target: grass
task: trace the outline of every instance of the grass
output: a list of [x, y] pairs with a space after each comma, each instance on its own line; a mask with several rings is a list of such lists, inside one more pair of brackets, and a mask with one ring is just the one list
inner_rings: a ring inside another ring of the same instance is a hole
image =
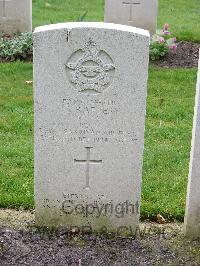
[[[38, 0], [33, 0], [33, 26], [35, 27], [41, 25], [54, 23], [61, 22], [73, 21], [77, 21], [79, 17], [87, 11], [86, 21], [103, 21], [104, 11], [104, 0]], [[176, 1], [172, 0], [159, 0], [158, 28], [161, 28], [164, 23], [168, 23], [172, 25], [171, 29], [174, 35], [180, 40], [186, 40], [190, 41], [200, 42], [200, 29], [199, 25], [200, 9], [200, 0], [180, 0]]]
[[[196, 76], [196, 69], [184, 70], [167, 70], [155, 68], [151, 68], [149, 75], [148, 104], [147, 113], [147, 122], [145, 140], [145, 149], [143, 179], [142, 204], [142, 218], [151, 217], [159, 213], [171, 219], [175, 219], [182, 220], [184, 215], [186, 192], [191, 134]], [[32, 86], [25, 83], [26, 80], [32, 79], [32, 65], [27, 63], [10, 63], [8, 64], [0, 64], [0, 72], [2, 76], [0, 83], [0, 132], [1, 136], [0, 141], [0, 162], [1, 166], [0, 181], [0, 207], [18, 207], [31, 208], [34, 206], [33, 199], [33, 109]]]
[[150, 73], [147, 109], [144, 162], [143, 178], [142, 209], [142, 216], [147, 218], [159, 213], [170, 219], [174, 219], [183, 220], [185, 209], [187, 180], [189, 165], [189, 159], [191, 139], [194, 102], [196, 75], [196, 70], [185, 70], [177, 69], [173, 70], [165, 69], [151, 69]]
[[17, 207], [22, 206], [26, 208], [33, 206], [33, 109], [32, 86], [25, 83], [26, 80], [32, 80], [32, 64], [24, 63], [11, 63], [7, 64], [0, 64], [0, 71], [1, 75], [0, 84], [0, 158], [0, 207]]

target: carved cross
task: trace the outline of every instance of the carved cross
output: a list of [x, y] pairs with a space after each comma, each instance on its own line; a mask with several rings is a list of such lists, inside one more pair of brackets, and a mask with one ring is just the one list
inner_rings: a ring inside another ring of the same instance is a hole
[[130, 7], [130, 8], [129, 22], [131, 22], [133, 21], [133, 7], [134, 5], [138, 5], [142, 4], [138, 1], [139, 2], [135, 2], [128, 0], [130, 1], [126, 0], [128, 1], [123, 1], [123, 5], [126, 5]]
[[86, 149], [86, 160], [80, 160], [74, 159], [74, 161], [75, 163], [84, 164], [86, 165], [86, 188], [90, 188], [90, 164], [101, 164], [102, 162], [102, 160], [93, 160], [89, 159], [92, 157], [90, 156], [91, 150], [94, 147], [85, 147]]
[[2, 16], [2, 17], [6, 17], [6, 2], [9, 2], [13, 0], [0, 0], [0, 8]]

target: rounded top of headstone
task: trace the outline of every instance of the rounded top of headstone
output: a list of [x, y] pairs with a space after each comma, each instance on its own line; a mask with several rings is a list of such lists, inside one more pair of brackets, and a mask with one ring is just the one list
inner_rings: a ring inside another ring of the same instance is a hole
[[66, 29], [85, 28], [106, 29], [112, 30], [116, 30], [126, 32], [128, 32], [144, 36], [149, 37], [150, 37], [149, 31], [142, 29], [134, 27], [118, 24], [111, 23], [95, 22], [70, 22], [68, 23], [62, 23], [46, 25], [37, 27], [34, 32], [34, 33], [38, 33], [40, 32], [56, 30], [62, 29]]

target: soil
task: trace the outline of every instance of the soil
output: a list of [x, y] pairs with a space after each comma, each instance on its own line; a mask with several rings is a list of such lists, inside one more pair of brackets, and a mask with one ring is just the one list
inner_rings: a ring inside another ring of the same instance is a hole
[[34, 227], [34, 214], [29, 212], [22, 211], [0, 210], [0, 266], [15, 265], [31, 265], [38, 266], [49, 265], [53, 266], [76, 265], [80, 266], [87, 265], [135, 265], [139, 266], [148, 265], [188, 265], [195, 266], [200, 265], [200, 241], [195, 241], [191, 242], [185, 239], [181, 233], [182, 225], [173, 224], [167, 225], [161, 225], [146, 223], [141, 225], [141, 233], [136, 236], [128, 237], [109, 235], [97, 235], [88, 234], [82, 235], [75, 232], [69, 232], [64, 227], [56, 231], [52, 231], [45, 229]]
[[152, 63], [153, 65], [166, 68], [188, 68], [197, 67], [198, 65], [199, 55], [200, 43], [195, 43], [182, 41], [177, 44], [177, 48], [176, 52], [170, 51], [170, 53], [161, 59]]

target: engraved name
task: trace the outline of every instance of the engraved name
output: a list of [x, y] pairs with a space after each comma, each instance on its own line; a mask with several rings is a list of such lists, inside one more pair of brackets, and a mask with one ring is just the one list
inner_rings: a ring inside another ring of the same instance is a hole
[[102, 115], [106, 116], [112, 114], [117, 114], [119, 111], [119, 106], [115, 100], [106, 100], [92, 99], [87, 101], [87, 103], [83, 101], [78, 99], [68, 98], [64, 98], [62, 101], [63, 111], [68, 113], [66, 114], [74, 115], [79, 118], [83, 117], [84, 116], [95, 116]]

